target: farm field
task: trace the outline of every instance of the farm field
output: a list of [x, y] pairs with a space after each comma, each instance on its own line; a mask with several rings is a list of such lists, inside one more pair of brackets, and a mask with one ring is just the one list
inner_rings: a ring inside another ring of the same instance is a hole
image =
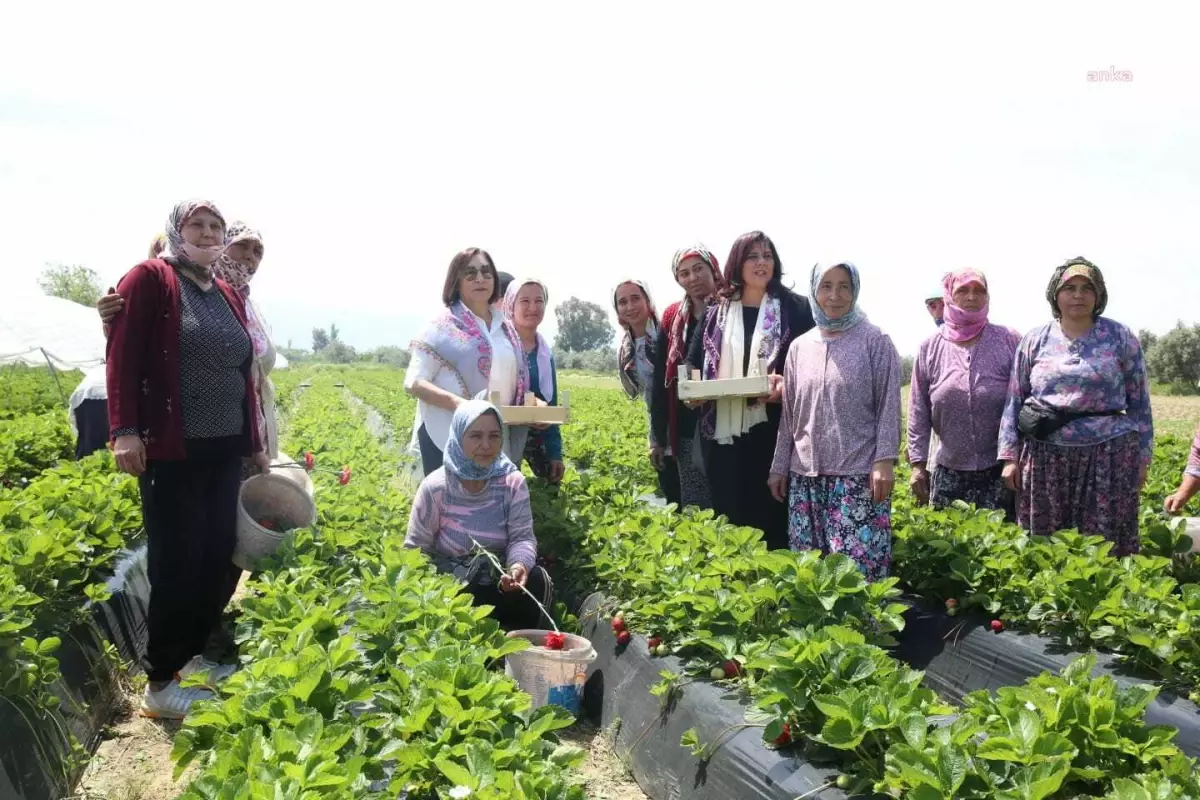
[[[895, 505], [895, 578], [867, 585], [846, 558], [765, 551], [755, 530], [733, 528], [704, 512], [678, 515], [640, 501], [655, 479], [645, 455], [646, 415], [607, 377], [562, 375], [574, 415], [564, 434], [569, 471], [559, 489], [530, 479], [540, 555], [568, 602], [601, 588], [640, 648], [657, 636], [671, 665], [644, 704], [679, 697], [694, 682], [714, 682], [745, 702], [763, 748], [824, 757], [831, 792], [880, 792], [907, 798], [1200, 798], [1194, 764], [1174, 742], [1175, 732], [1147, 726], [1141, 715], [1160, 690], [1200, 699], [1200, 568], [1157, 509], [1178, 478], [1200, 410], [1200, 398], [1155, 397], [1160, 439], [1143, 506], [1143, 556], [1118, 561], [1098, 541], [1067, 534], [1031, 543], [1020, 531], [972, 511], [914, 509], [901, 473]], [[314, 471], [320, 519], [313, 529], [300, 532], [246, 584], [236, 631], [246, 666], [225, 684], [221, 699], [197, 710], [182, 726], [120, 721], [111, 737], [81, 784], [79, 797], [296, 798], [642, 798], [625, 771], [626, 748], [593, 726], [548, 708], [531, 711], [528, 697], [490, 664], [514, 646], [418, 554], [402, 549], [412, 485], [408, 445], [414, 408], [398, 370], [319, 367], [275, 374], [287, 453], [312, 452], [319, 466], [354, 470], [346, 487], [332, 474]], [[135, 483], [116, 472], [106, 452], [72, 463], [70, 435], [37, 371], [0, 373], [0, 425], [19, 425], [27, 445], [0, 452], [5, 488], [0, 491], [0, 697], [34, 720], [54, 713], [55, 654], [86, 600], [103, 601], [103, 582], [119, 549], [136, 538], [140, 524]], [[964, 619], [1001, 619], [1008, 630], [1037, 633], [1077, 652], [1115, 654], [1148, 688], [1133, 690], [1091, 673], [1090, 661], [950, 705], [890, 650], [905, 625], [901, 591], [936, 605], [954, 598]], [[705, 764], [720, 755], [721, 744], [689, 731], [677, 744]], [[553, 609], [564, 630], [577, 627], [572, 601]], [[129, 757], [130, 747], [155, 753], [155, 764]], [[185, 779], [173, 786], [163, 773], [176, 769]]]

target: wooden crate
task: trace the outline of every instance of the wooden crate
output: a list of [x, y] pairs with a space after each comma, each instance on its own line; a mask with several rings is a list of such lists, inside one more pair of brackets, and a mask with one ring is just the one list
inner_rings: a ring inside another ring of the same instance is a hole
[[536, 406], [536, 396], [528, 391], [525, 396], [525, 404], [520, 406], [504, 405], [500, 403], [500, 396], [497, 391], [490, 394], [490, 402], [498, 408], [503, 424], [525, 426], [535, 424], [565, 424], [569, 422], [569, 392], [562, 392], [560, 398], [561, 404], [557, 406]]
[[696, 401], [729, 398], [751, 398], [767, 396], [770, 392], [768, 376], [763, 376], [717, 380], [691, 380], [691, 367], [682, 364], [678, 373], [678, 397], [684, 401]]

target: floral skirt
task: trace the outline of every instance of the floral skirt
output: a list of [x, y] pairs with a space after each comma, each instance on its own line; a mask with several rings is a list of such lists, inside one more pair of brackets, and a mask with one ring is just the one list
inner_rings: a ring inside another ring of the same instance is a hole
[[886, 577], [889, 571], [892, 539], [890, 499], [878, 504], [873, 499], [869, 475], [807, 477], [793, 475], [790, 480], [789, 497], [789, 541], [793, 550], [820, 549], [824, 554], [841, 553], [853, 559], [869, 581]]
[[692, 505], [706, 510], [713, 507], [708, 482], [704, 470], [700, 443], [698, 435], [690, 438], [682, 438], [679, 443], [679, 451], [676, 458], [680, 488], [680, 505], [682, 509]]
[[930, 504], [936, 508], [944, 508], [959, 500], [981, 509], [1003, 509], [1009, 522], [1015, 522], [1015, 495], [1004, 486], [1002, 463], [988, 469], [975, 471], [954, 470], [943, 466], [937, 466], [932, 474]]
[[1019, 466], [1021, 479], [1018, 500], [1018, 523], [1032, 534], [1047, 535], [1061, 530], [1076, 529], [1082, 533], [1104, 537], [1115, 544], [1111, 553], [1118, 556], [1136, 553], [1139, 549], [1139, 489], [1140, 449], [1138, 433], [1131, 433], [1096, 445], [1067, 447], [1029, 439], [1023, 440]]

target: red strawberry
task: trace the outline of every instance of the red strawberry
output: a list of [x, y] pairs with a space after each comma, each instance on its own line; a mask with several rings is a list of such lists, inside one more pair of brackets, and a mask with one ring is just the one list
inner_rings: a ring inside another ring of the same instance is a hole
[[277, 529], [274, 521], [268, 518], [263, 518], [258, 520], [257, 519], [257, 524], [262, 527], [268, 530], [274, 531]]
[[543, 645], [546, 649], [555, 650], [560, 650], [564, 649], [565, 643], [565, 635], [559, 632], [550, 632], [545, 636]]
[[998, 619], [993, 619], [990, 624], [990, 627], [993, 633], [1001, 633], [1004, 629], [1004, 625], [1002, 621]]
[[613, 617], [611, 624], [613, 630], [619, 633], [626, 630], [626, 626], [623, 617], [619, 615]]
[[741, 674], [741, 667], [738, 661], [732, 659], [727, 661], [722, 665], [722, 669], [726, 678], [734, 678]]
[[790, 724], [785, 722], [783, 725], [781, 734], [775, 739], [773, 743], [778, 746], [783, 746], [789, 744], [791, 741], [791, 737]]
[[347, 465], [339, 474], [339, 484], [345, 486], [351, 481], [351, 468]]
[[947, 609], [952, 609], [957, 608], [958, 604], [957, 599], [953, 598], [949, 598], [945, 600], [945, 605]]
[[626, 646], [631, 641], [632, 635], [628, 630], [621, 630], [616, 637], [619, 646]]
[[657, 636], [651, 636], [647, 641], [648, 648], [653, 651], [656, 648], [661, 644], [661, 638]]
[[305, 470], [310, 472], [314, 469], [315, 463], [315, 455], [310, 451], [305, 453], [304, 462]]

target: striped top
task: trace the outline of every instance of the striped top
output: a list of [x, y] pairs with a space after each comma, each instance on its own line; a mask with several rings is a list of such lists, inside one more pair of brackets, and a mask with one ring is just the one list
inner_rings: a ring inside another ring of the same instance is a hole
[[521, 471], [513, 471], [503, 477], [489, 480], [483, 490], [476, 494], [468, 492], [458, 478], [441, 467], [425, 477], [418, 489], [412, 505], [405, 546], [420, 549], [425, 553], [455, 557], [465, 555], [473, 549], [472, 537], [509, 566], [519, 563], [532, 570], [537, 556], [537, 543], [534, 535], [528, 487]]

